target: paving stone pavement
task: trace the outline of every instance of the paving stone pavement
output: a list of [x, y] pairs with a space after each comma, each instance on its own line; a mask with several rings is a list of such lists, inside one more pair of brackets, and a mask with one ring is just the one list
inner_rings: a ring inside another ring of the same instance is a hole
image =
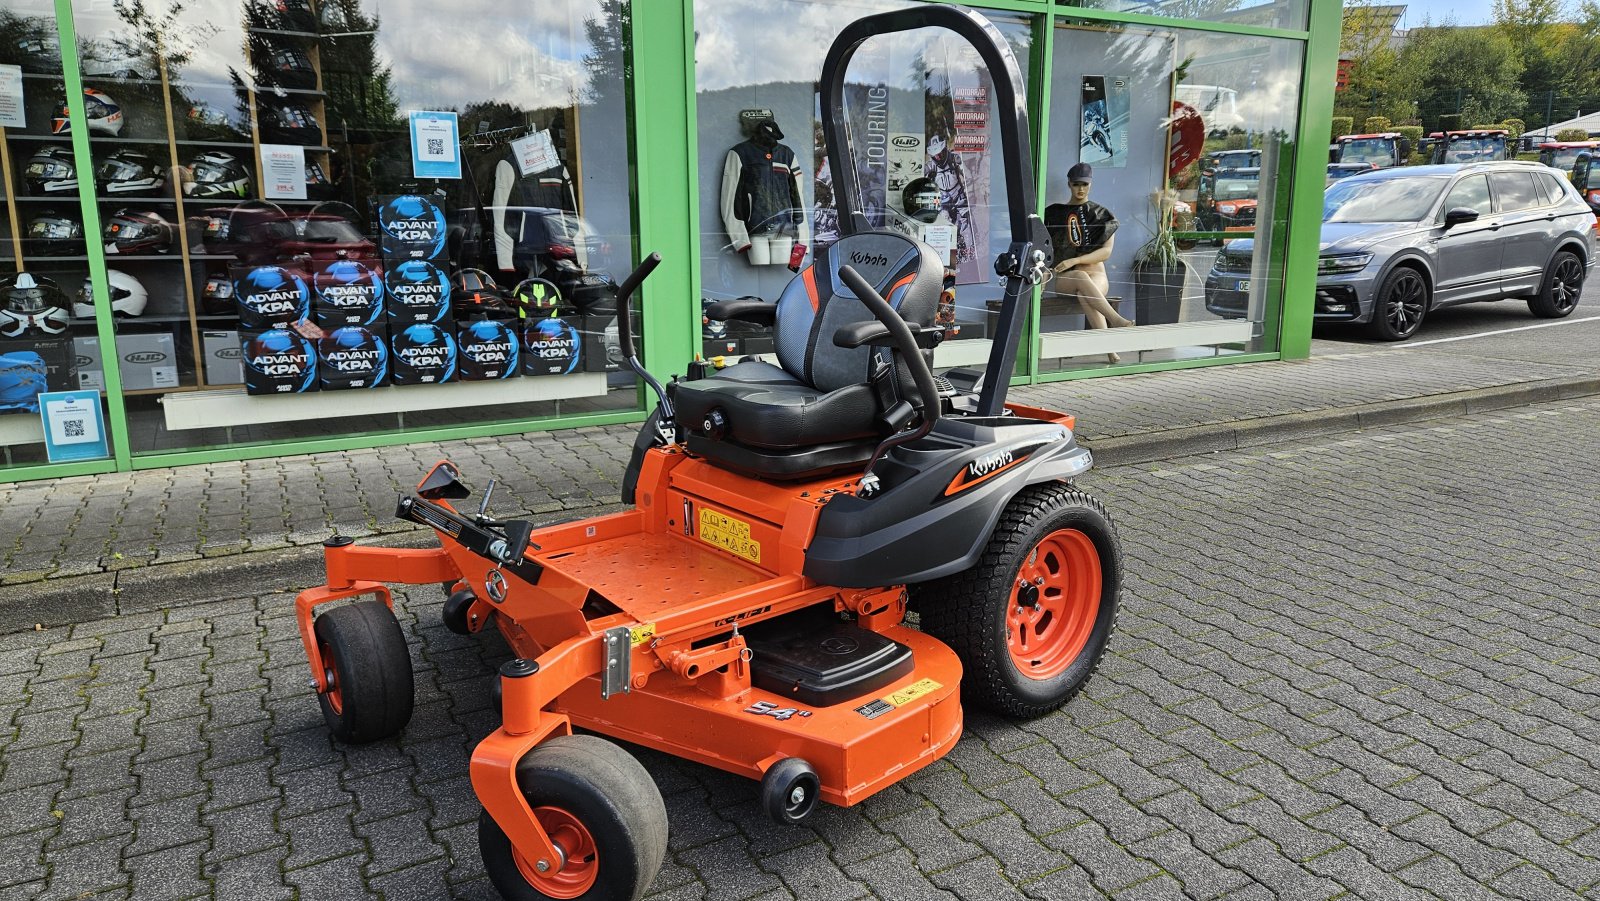
[[[596, 427], [0, 485], [0, 505], [9, 527], [0, 534], [0, 586], [137, 569], [142, 567], [316, 544], [334, 529], [354, 537], [416, 528], [393, 518], [393, 503], [440, 457], [450, 457], [479, 483], [499, 477], [496, 509], [505, 515], [544, 514], [590, 508], [616, 501], [635, 426]], [[1333, 351], [1305, 360], [1174, 371], [1065, 382], [1013, 389], [1011, 399], [1074, 412], [1088, 443], [1146, 435], [1150, 448], [1229, 437], [1232, 426], [1306, 414], [1328, 414], [1409, 400], [1424, 405], [1469, 392], [1524, 386], [1534, 392], [1582, 382], [1587, 392], [1600, 391], [1600, 367], [1591, 350], [1600, 339], [1600, 322], [1576, 322], [1511, 336], [1407, 349], [1318, 342]], [[1590, 286], [1586, 300], [1600, 306], [1600, 287]], [[1417, 413], [1402, 408], [1386, 424]], [[1298, 428], [1316, 430], [1317, 421], [1301, 421]]]
[[[1127, 573], [1119, 627], [1098, 677], [1061, 712], [1020, 724], [970, 712], [965, 736], [946, 759], [850, 810], [824, 807], [806, 827], [774, 827], [757, 810], [754, 783], [641, 750], [666, 800], [672, 828], [668, 859], [652, 890], [652, 899], [1072, 899], [1579, 898], [1600, 895], [1600, 561], [1600, 468], [1600, 401], [1553, 403], [1494, 414], [1090, 473], [1082, 482], [1111, 508], [1125, 544]], [[486, 682], [504, 647], [451, 634], [438, 624], [435, 592], [397, 596], [417, 673], [418, 711], [401, 738], [358, 748], [331, 743], [309, 690], [288, 593], [270, 593], [0, 638], [0, 899], [493, 899], [475, 848], [476, 803], [465, 774], [470, 745], [495, 725]]]

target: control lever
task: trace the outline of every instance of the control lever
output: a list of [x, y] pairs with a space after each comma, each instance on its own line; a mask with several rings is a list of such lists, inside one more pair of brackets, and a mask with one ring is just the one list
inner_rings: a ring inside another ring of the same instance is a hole
[[482, 498], [475, 518], [479, 525], [484, 525], [493, 524], [494, 520], [486, 515], [489, 507], [493, 493], [497, 484], [497, 480], [491, 478], [487, 485]]

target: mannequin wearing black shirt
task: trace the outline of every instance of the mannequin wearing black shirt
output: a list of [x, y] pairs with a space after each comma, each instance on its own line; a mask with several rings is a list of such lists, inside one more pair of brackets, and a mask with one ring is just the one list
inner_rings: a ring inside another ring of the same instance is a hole
[[[1090, 328], [1125, 327], [1135, 324], [1119, 314], [1108, 301], [1109, 284], [1104, 265], [1112, 254], [1114, 233], [1119, 225], [1116, 219], [1106, 208], [1088, 200], [1092, 171], [1088, 164], [1078, 163], [1069, 170], [1070, 203], [1051, 205], [1046, 211], [1046, 225], [1051, 235], [1055, 254], [1055, 290], [1059, 295], [1076, 297]], [[1110, 363], [1120, 362], [1118, 354], [1107, 354]]]

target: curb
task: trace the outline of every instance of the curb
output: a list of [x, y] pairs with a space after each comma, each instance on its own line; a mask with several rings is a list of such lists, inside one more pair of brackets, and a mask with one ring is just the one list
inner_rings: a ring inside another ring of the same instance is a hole
[[1093, 451], [1097, 467], [1111, 468], [1278, 443], [1479, 413], [1536, 403], [1600, 395], [1600, 376], [1584, 376], [1528, 382], [1313, 412], [1276, 415], [1225, 423], [1209, 424], [1164, 431], [1079, 440]]
[[[322, 572], [320, 544], [311, 545], [168, 563], [0, 587], [0, 634], [59, 626], [118, 615], [140, 613], [317, 585]], [[1600, 375], [1527, 382], [1314, 412], [1278, 415], [1155, 432], [1097, 438], [1078, 437], [1094, 453], [1097, 466], [1111, 468], [1351, 432], [1600, 394]], [[417, 547], [431, 544], [430, 532], [420, 527], [353, 538], [372, 546]], [[620, 504], [599, 504], [532, 517], [538, 526], [563, 521], [576, 514], [599, 515], [624, 509]]]

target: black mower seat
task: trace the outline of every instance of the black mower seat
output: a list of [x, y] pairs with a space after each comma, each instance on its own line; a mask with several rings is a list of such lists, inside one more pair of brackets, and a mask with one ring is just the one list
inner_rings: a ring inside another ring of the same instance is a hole
[[[841, 348], [832, 344], [835, 333], [846, 325], [874, 320], [871, 314], [838, 279], [839, 266], [850, 264], [909, 322], [931, 325], [942, 288], [943, 266], [931, 248], [897, 233], [877, 232], [850, 236], [816, 253], [813, 263], [791, 280], [776, 304], [774, 334], [779, 366], [757, 361], [742, 362], [701, 380], [675, 382], [670, 386], [678, 424], [686, 432], [688, 450], [734, 470], [776, 478], [802, 478], [865, 463], [884, 432], [877, 393], [869, 381], [873, 347]], [[897, 365], [901, 397], [918, 402], [908, 373]]]

